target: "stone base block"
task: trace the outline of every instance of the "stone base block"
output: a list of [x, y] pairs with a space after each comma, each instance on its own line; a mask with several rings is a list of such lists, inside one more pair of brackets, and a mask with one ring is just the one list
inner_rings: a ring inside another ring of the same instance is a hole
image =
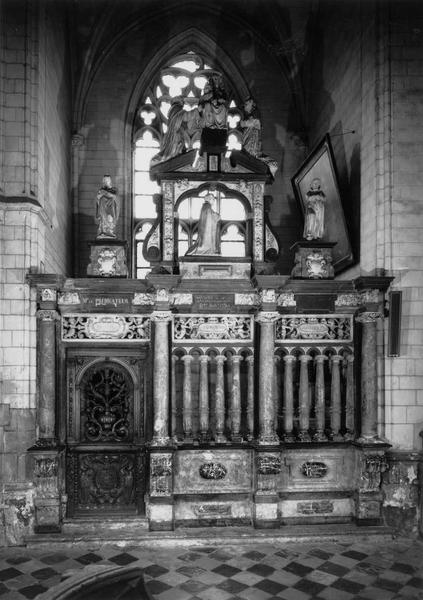
[[226, 498], [221, 495], [214, 498], [210, 495], [206, 498], [200, 496], [187, 499], [181, 498], [176, 499], [175, 506], [175, 524], [179, 526], [192, 527], [223, 526], [251, 525], [252, 519], [252, 508], [250, 498], [234, 499], [232, 495], [228, 495]]
[[381, 493], [375, 492], [377, 493], [362, 494], [358, 494], [356, 500], [356, 519], [357, 525], [362, 525], [367, 526], [374, 525], [378, 525], [382, 523], [382, 506], [383, 498]]
[[59, 497], [54, 497], [52, 498], [36, 498], [34, 502], [35, 510], [35, 516], [34, 533], [55, 533], [61, 531], [61, 503]]
[[174, 517], [173, 504], [162, 503], [148, 503], [147, 512], [149, 524], [149, 531], [170, 531], [174, 529]]
[[212, 261], [203, 260], [199, 255], [195, 262], [188, 260], [180, 260], [180, 273], [183, 279], [189, 279], [250, 279], [251, 267], [250, 262], [236, 262]]
[[307, 523], [348, 522], [352, 520], [354, 516], [354, 502], [352, 497], [320, 497], [316, 494], [311, 497], [308, 495], [302, 498], [297, 496], [295, 499], [280, 499], [279, 506], [283, 524]]
[[295, 251], [295, 265], [291, 273], [293, 278], [308, 279], [332, 279], [334, 276], [332, 249], [335, 245], [335, 243], [312, 241], [309, 242], [305, 241], [294, 244], [293, 248]]
[[87, 275], [93, 277], [128, 277], [127, 260], [127, 244], [125, 241], [113, 240], [98, 240], [90, 243], [90, 261], [87, 268]]
[[265, 496], [261, 497], [256, 495], [254, 509], [254, 526], [257, 528], [276, 528], [280, 526], [280, 515], [277, 497], [273, 496]]

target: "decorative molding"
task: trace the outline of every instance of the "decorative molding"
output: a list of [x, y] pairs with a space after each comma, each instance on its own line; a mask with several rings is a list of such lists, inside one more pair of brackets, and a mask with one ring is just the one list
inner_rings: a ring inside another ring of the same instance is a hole
[[330, 340], [334, 342], [340, 342], [344, 343], [352, 341], [353, 332], [351, 315], [320, 315], [294, 316], [288, 315], [279, 318], [276, 324], [276, 342], [291, 342], [303, 340], [312, 341]]
[[235, 305], [237, 305], [258, 306], [260, 301], [259, 302], [259, 298], [258, 294], [254, 293], [235, 293], [234, 297], [234, 301]]
[[286, 292], [278, 295], [277, 300], [277, 305], [283, 307], [295, 307], [296, 303], [295, 296], [293, 292]]
[[273, 304], [276, 303], [276, 293], [274, 289], [261, 289], [259, 293], [261, 303], [263, 304], [265, 303], [269, 303]]
[[365, 493], [378, 491], [381, 485], [382, 475], [389, 467], [385, 455], [377, 454], [371, 454], [362, 456], [361, 466], [360, 485], [359, 489], [360, 493]]
[[199, 468], [199, 472], [200, 476], [204, 479], [211, 480], [219, 480], [225, 478], [227, 471], [226, 467], [222, 463], [217, 463], [211, 462], [213, 463], [206, 463], [202, 464]]
[[57, 297], [57, 293], [56, 289], [46, 288], [42, 288], [40, 291], [40, 298], [41, 302], [56, 302]]
[[359, 306], [369, 304], [377, 304], [379, 301], [379, 290], [365, 290], [361, 292], [354, 292], [347, 294], [338, 294], [335, 302], [335, 306], [339, 307], [346, 306]]
[[239, 342], [252, 342], [253, 336], [252, 316], [230, 315], [225, 316], [219, 315], [179, 315], [174, 317], [173, 322], [173, 338], [174, 342], [184, 342], [189, 339], [193, 342], [200, 342], [206, 339], [210, 341], [235, 340]]
[[193, 303], [193, 294], [191, 293], [176, 293], [172, 295], [171, 300], [171, 304], [175, 306], [182, 305], [192, 305]]
[[360, 323], [376, 323], [377, 320], [383, 318], [383, 317], [382, 313], [378, 312], [362, 312], [364, 313], [360, 313], [356, 318], [356, 321]]
[[45, 322], [52, 322], [58, 319], [58, 313], [54, 310], [47, 310], [41, 309], [43, 310], [38, 310], [36, 314], [38, 319]]
[[134, 293], [134, 295], [132, 303], [134, 305], [154, 305], [154, 298], [152, 294], [146, 293]]
[[61, 305], [76, 305], [81, 303], [80, 295], [76, 292], [65, 292], [61, 294], [60, 293], [58, 300], [58, 304]]
[[70, 314], [62, 316], [62, 340], [67, 342], [102, 341], [106, 340], [113, 341], [120, 341], [124, 340], [130, 342], [149, 341], [150, 337], [150, 318], [137, 315], [123, 315], [101, 314], [92, 315], [86, 314]]

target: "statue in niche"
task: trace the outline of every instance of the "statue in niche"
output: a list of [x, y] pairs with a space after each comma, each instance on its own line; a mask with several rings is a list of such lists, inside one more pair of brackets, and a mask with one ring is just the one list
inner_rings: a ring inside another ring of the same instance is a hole
[[305, 203], [305, 220], [303, 236], [306, 240], [321, 239], [324, 235], [324, 222], [326, 197], [321, 187], [321, 180], [318, 178], [314, 178], [311, 183], [309, 190], [306, 194]]
[[227, 129], [227, 112], [228, 100], [222, 76], [216, 72], [209, 77], [199, 101], [199, 112], [201, 119], [201, 123], [202, 127], [214, 129]]
[[186, 256], [199, 255], [220, 255], [220, 235], [219, 231], [220, 215], [215, 209], [216, 198], [210, 193], [205, 196], [200, 213], [198, 224], [198, 234], [196, 240], [186, 253]]
[[96, 219], [98, 222], [97, 239], [106, 238], [116, 238], [116, 231], [117, 223], [120, 211], [120, 202], [117, 195], [117, 190], [112, 185], [111, 177], [108, 175], [104, 175], [102, 185], [102, 187], [98, 190], [96, 198]]

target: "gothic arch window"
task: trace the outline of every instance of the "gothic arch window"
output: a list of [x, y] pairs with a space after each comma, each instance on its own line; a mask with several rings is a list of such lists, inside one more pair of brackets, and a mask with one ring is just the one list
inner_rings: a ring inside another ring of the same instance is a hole
[[[158, 216], [153, 195], [161, 192], [156, 183], [151, 180], [149, 174], [150, 160], [159, 152], [162, 139], [167, 130], [169, 112], [176, 97], [182, 101], [185, 110], [190, 111], [197, 107], [199, 99], [209, 76], [220, 71], [215, 68], [199, 53], [191, 51], [174, 57], [159, 70], [142, 97], [136, 113], [133, 140], [133, 163], [134, 269], [136, 278], [144, 278], [152, 268], [147, 256], [147, 239]], [[245, 256], [245, 228], [239, 222], [245, 220], [245, 213], [242, 218], [235, 219], [234, 227], [225, 227], [222, 239], [222, 254], [229, 256]], [[239, 103], [231, 88], [231, 82], [224, 79], [229, 99], [228, 124], [228, 149], [241, 149], [241, 138], [239, 130], [239, 124], [242, 114], [238, 107]], [[184, 254], [196, 237], [193, 215], [181, 219], [177, 233], [179, 241], [178, 255]], [[194, 135], [192, 139], [187, 139], [181, 153], [190, 149], [199, 147], [199, 139]], [[233, 200], [227, 199], [224, 205], [229, 206]], [[189, 210], [194, 210], [192, 203]]]

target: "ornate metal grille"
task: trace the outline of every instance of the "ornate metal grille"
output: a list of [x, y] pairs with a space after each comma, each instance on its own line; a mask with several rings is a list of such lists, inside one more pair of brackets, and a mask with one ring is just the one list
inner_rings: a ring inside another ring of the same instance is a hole
[[89, 372], [82, 386], [83, 398], [81, 405], [81, 438], [90, 442], [128, 442], [132, 434], [131, 430], [132, 416], [132, 386], [126, 373], [116, 365], [109, 363], [104, 363]]

